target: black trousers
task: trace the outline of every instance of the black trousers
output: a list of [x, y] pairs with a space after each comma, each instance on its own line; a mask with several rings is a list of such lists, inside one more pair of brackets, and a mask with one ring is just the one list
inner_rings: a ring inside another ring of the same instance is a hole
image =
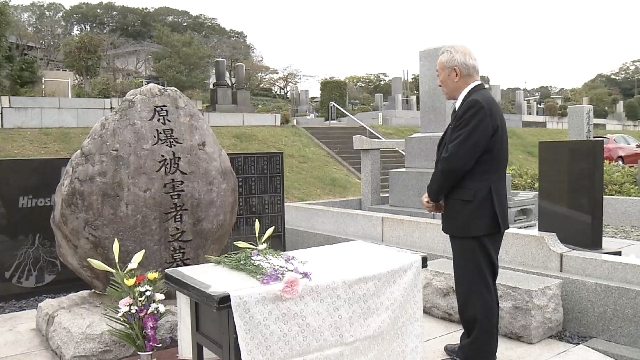
[[461, 360], [495, 360], [498, 344], [499, 304], [496, 283], [498, 272], [498, 257], [503, 238], [504, 232], [478, 237], [458, 237], [450, 236], [452, 250], [456, 296], [460, 318], [463, 329], [458, 350], [458, 355]]

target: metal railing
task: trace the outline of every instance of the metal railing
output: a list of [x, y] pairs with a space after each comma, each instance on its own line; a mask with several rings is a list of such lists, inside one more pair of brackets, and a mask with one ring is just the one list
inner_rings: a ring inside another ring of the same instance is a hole
[[[378, 139], [383, 140], [387, 140], [383, 136], [378, 133], [369, 126], [352, 115], [334, 102], [330, 102], [329, 107], [329, 114], [331, 114], [331, 107], [334, 107], [340, 110], [350, 118], [363, 127], [367, 130], [367, 133], [370, 133], [377, 137]], [[392, 149], [400, 152], [404, 157], [405, 153], [403, 150], [398, 149]], [[330, 115], [328, 115], [329, 119], [328, 118], [329, 126], [331, 125], [331, 120]], [[337, 120], [337, 115], [336, 118]]]

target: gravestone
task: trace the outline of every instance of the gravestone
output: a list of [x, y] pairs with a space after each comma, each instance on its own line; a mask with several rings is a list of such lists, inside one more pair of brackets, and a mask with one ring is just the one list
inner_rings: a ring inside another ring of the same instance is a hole
[[383, 99], [384, 95], [382, 94], [375, 94], [374, 97], [374, 102], [373, 111], [383, 111], [383, 104], [384, 100]]
[[424, 50], [420, 52], [420, 74], [419, 78], [420, 102], [420, 133], [414, 134], [405, 140], [405, 168], [389, 170], [389, 206], [419, 209], [424, 209], [421, 199], [432, 176], [435, 163], [437, 143], [449, 122], [454, 105], [454, 101], [447, 101], [438, 83], [436, 72], [437, 63], [442, 47], [437, 47]]
[[520, 90], [518, 90], [517, 92], [516, 90], [515, 109], [516, 113], [520, 115], [527, 115], [527, 109], [526, 111], [527, 106], [526, 102], [524, 98], [524, 91]]
[[501, 92], [500, 85], [490, 85], [490, 90], [492, 95], [496, 101], [497, 102], [500, 104], [501, 104]]
[[402, 77], [395, 77], [391, 79], [391, 95], [388, 101], [388, 110], [402, 110]]
[[409, 101], [409, 110], [412, 111], [416, 111], [418, 110], [417, 105], [417, 96], [410, 96]]
[[56, 253], [55, 237], [49, 222], [53, 205], [53, 198], [62, 173], [65, 169], [69, 158], [30, 158], [28, 159], [0, 159], [0, 296], [13, 296], [26, 293], [35, 294], [42, 292], [51, 293], [70, 286], [76, 290], [87, 287], [60, 261]]
[[565, 141], [540, 141], [539, 146], [539, 179], [538, 202], [538, 231], [556, 233], [558, 238], [563, 244], [581, 249], [592, 250], [602, 250], [603, 212], [603, 163], [604, 151], [602, 142], [591, 140], [567, 140]]
[[163, 269], [205, 262], [205, 255], [219, 255], [225, 248], [235, 220], [237, 208], [237, 181], [228, 157], [203, 117], [190, 100], [175, 88], [165, 88], [152, 84], [129, 92], [118, 108], [95, 125], [79, 150], [72, 156], [56, 191], [51, 225], [55, 234], [58, 255], [65, 264], [96, 290], [103, 291], [109, 282], [109, 274], [92, 268], [85, 259], [94, 258], [113, 264], [111, 247], [115, 237], [120, 240], [120, 258], [129, 260], [139, 250], [146, 249], [146, 256], [139, 270]]
[[309, 90], [300, 90], [299, 95], [299, 100], [298, 113], [309, 114], [311, 111], [310, 101]]
[[568, 140], [589, 140], [593, 138], [593, 105], [576, 105], [568, 107]]
[[276, 226], [270, 238], [270, 248], [285, 251], [285, 219], [284, 206], [285, 202], [284, 191], [284, 160], [282, 152], [258, 153], [234, 153], [229, 155], [232, 166], [238, 180], [238, 203], [236, 219], [226, 251], [234, 251], [238, 250], [232, 243], [236, 241], [243, 241], [255, 244], [255, 220], [258, 219], [260, 223], [260, 233], [262, 234], [272, 226]]
[[213, 83], [213, 87], [210, 91], [210, 101], [212, 110], [216, 112], [235, 112], [237, 107], [237, 106], [233, 104], [233, 99], [232, 90], [230, 84], [227, 80], [226, 59], [216, 59], [214, 62], [215, 82]]
[[234, 67], [234, 77], [235, 75], [234, 89], [232, 92], [232, 104], [237, 106], [236, 112], [251, 113], [255, 112], [255, 108], [251, 104], [251, 96], [250, 91], [246, 89], [245, 74], [245, 65], [242, 63], [237, 63]]

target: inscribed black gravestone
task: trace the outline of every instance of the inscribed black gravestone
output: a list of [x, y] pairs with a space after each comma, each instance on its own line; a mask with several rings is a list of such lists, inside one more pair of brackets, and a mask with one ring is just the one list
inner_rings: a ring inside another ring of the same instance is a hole
[[144, 260], [139, 267], [139, 271], [157, 270], [203, 263], [206, 255], [219, 256], [227, 244], [237, 213], [237, 181], [227, 155], [202, 115], [188, 98], [175, 88], [166, 88], [151, 84], [129, 92], [115, 111], [99, 121], [93, 128], [80, 149], [71, 158], [56, 191], [51, 223], [55, 235], [58, 256], [71, 269], [96, 290], [104, 291], [109, 283], [109, 274], [95, 269], [87, 262], [86, 258], [95, 258], [112, 265], [114, 260], [111, 249], [115, 237], [120, 241], [120, 258], [127, 262], [138, 250], [146, 249]]
[[594, 140], [569, 140], [565, 141], [539, 141], [539, 172], [538, 211], [538, 230], [546, 232], [556, 233], [559, 240], [566, 245], [587, 250], [602, 250], [603, 212], [603, 171], [604, 153], [602, 141]]
[[284, 182], [283, 152], [267, 152], [257, 154], [247, 153], [234, 153], [229, 155], [232, 166], [238, 180], [238, 206], [236, 222], [233, 228], [231, 238], [227, 247], [227, 251], [233, 251], [237, 250], [232, 243], [236, 241], [245, 241], [251, 243], [255, 243], [255, 220], [258, 219], [260, 224], [260, 236], [272, 226], [276, 226], [270, 238], [270, 248], [285, 251]]
[[86, 286], [58, 258], [55, 247], [55, 238], [49, 222], [53, 206], [53, 197], [62, 172], [68, 163], [69, 158], [33, 158], [29, 159], [0, 159], [0, 296], [13, 296], [17, 294], [36, 293], [49, 293], [70, 285]]

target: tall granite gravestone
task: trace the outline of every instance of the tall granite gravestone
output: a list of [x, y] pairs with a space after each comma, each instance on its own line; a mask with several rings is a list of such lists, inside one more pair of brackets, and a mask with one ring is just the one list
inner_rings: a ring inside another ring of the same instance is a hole
[[402, 110], [402, 77], [395, 77], [391, 79], [391, 95], [388, 101], [388, 110]]
[[373, 111], [383, 111], [383, 105], [384, 99], [383, 101], [384, 95], [382, 94], [375, 94], [374, 97], [374, 102]]
[[246, 89], [245, 70], [245, 65], [242, 63], [237, 63], [234, 68], [234, 75], [235, 79], [234, 84], [234, 89], [232, 92], [232, 104], [236, 106], [236, 112], [247, 113], [251, 113], [255, 112], [255, 108], [251, 104], [251, 96], [250, 91]]
[[524, 91], [520, 90], [518, 90], [517, 92], [516, 90], [515, 110], [517, 114], [522, 115], [527, 115], [527, 106], [526, 102], [524, 98]]
[[568, 107], [568, 140], [587, 140], [593, 138], [593, 105], [576, 105]]
[[424, 194], [433, 172], [435, 165], [437, 143], [449, 122], [454, 105], [454, 101], [447, 101], [439, 85], [436, 73], [437, 63], [442, 47], [437, 47], [424, 50], [420, 52], [420, 74], [419, 78], [420, 100], [420, 132], [413, 135], [405, 140], [405, 168], [390, 170], [389, 175], [389, 206], [419, 209], [425, 209], [421, 203], [421, 198]]
[[299, 95], [299, 100], [298, 113], [307, 114], [309, 114], [311, 111], [310, 101], [309, 90], [300, 90]]
[[85, 259], [94, 258], [113, 264], [111, 247], [115, 237], [120, 241], [120, 258], [127, 262], [138, 250], [145, 249], [146, 254], [140, 270], [159, 270], [204, 262], [204, 255], [219, 255], [226, 245], [235, 220], [237, 208], [237, 181], [228, 157], [203, 117], [190, 100], [175, 88], [165, 88], [152, 84], [129, 92], [118, 108], [95, 125], [81, 147], [72, 157], [56, 190], [51, 223], [56, 239], [58, 257], [72, 270], [96, 290], [104, 291], [109, 281], [108, 273], [93, 269]]
[[490, 90], [492, 95], [496, 101], [500, 104], [501, 102], [501, 92], [500, 85], [490, 85]]
[[567, 140], [565, 141], [540, 141], [539, 146], [539, 180], [538, 203], [538, 229], [542, 231], [556, 233], [560, 241], [566, 245], [588, 250], [602, 250], [603, 212], [603, 159], [604, 153], [602, 141], [593, 140]]
[[227, 80], [226, 59], [215, 59], [214, 64], [215, 80], [213, 87], [210, 91], [210, 98], [212, 110], [216, 112], [236, 112], [237, 106], [234, 106], [233, 101], [232, 89], [229, 82]]

